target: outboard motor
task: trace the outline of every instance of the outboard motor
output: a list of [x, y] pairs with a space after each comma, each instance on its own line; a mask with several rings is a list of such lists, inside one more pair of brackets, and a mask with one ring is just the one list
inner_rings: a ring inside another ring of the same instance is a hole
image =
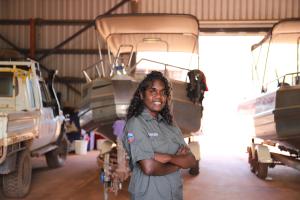
[[188, 72], [189, 82], [187, 85], [187, 95], [192, 102], [195, 103], [197, 102], [202, 103], [204, 96], [205, 91], [208, 91], [206, 80], [204, 73], [200, 70], [199, 69], [195, 69]]

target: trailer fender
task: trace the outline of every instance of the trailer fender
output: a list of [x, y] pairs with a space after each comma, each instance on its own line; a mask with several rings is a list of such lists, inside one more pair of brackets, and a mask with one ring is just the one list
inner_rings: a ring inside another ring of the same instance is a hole
[[260, 163], [273, 163], [273, 161], [271, 157], [270, 151], [269, 151], [268, 147], [261, 144], [257, 144], [255, 148], [257, 153], [258, 161]]
[[200, 154], [200, 146], [199, 142], [195, 141], [193, 141], [188, 144], [188, 145], [191, 151], [195, 157], [195, 159], [199, 161], [201, 159]]

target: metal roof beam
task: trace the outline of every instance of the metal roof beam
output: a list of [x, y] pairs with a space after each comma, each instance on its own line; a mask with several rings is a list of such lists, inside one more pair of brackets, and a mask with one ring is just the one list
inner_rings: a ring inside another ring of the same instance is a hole
[[[69, 54], [92, 55], [99, 55], [99, 50], [97, 49], [59, 49], [52, 54]], [[35, 54], [44, 54], [52, 51], [52, 49], [37, 49], [35, 52]], [[28, 54], [30, 51], [31, 50], [27, 48], [23, 48], [19, 50], [24, 54]], [[107, 55], [108, 54], [108, 50], [106, 49], [102, 49], [101, 52], [103, 55]]]
[[[73, 34], [73, 35], [69, 37], [59, 44], [54, 47], [51, 51], [46, 53], [41, 56], [38, 60], [39, 61], [43, 60], [43, 59], [52, 54], [58, 49], [60, 48], [69, 42], [94, 25], [94, 21], [87, 23], [83, 28], [82, 28], [78, 31]], [[114, 11], [115, 10], [122, 6], [130, 0], [122, 0], [121, 2], [117, 4], [109, 10], [102, 15], [107, 15]]]

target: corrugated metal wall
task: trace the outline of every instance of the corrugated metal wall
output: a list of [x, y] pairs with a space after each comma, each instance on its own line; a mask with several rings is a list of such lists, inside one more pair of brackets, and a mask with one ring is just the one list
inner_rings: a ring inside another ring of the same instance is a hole
[[[260, 20], [288, 18], [295, 17], [299, 17], [300, 7], [299, 0], [139, 0], [140, 6], [140, 12], [147, 13], [189, 13], [197, 16], [199, 20]], [[25, 0], [1, 0], [0, 5], [4, 12], [0, 15], [5, 18], [16, 19], [27, 19], [33, 17], [47, 19], [92, 19], [108, 10], [121, 0]], [[115, 13], [127, 13], [129, 9], [129, 4], [117, 10]]]
[[[34, 18], [53, 19], [93, 19], [97, 16], [104, 13], [122, 0], [8, 0], [1, 0], [3, 5], [7, 8], [5, 8], [5, 13], [4, 17], [11, 19], [26, 19], [34, 17]], [[118, 9], [115, 13], [127, 13], [129, 6], [128, 5]]]
[[300, 5], [299, 0], [141, 0], [141, 12], [158, 12], [165, 13], [163, 12], [174, 13], [189, 13], [195, 15], [200, 21], [203, 20], [272, 20], [276, 19], [296, 17], [300, 17]]
[[[200, 21], [213, 22], [217, 20], [222, 22], [240, 20], [244, 20], [249, 21], [253, 20], [257, 21], [264, 20], [277, 20], [285, 18], [300, 17], [300, 0], [139, 0], [139, 12], [146, 13], [187, 13], [195, 15]], [[54, 19], [62, 20], [67, 19], [92, 20], [97, 16], [104, 13], [122, 0], [21, 0], [0, 0], [1, 19], [27, 19], [31, 18]], [[43, 60], [42, 64], [52, 69], [59, 69], [59, 76], [73, 76], [82, 77], [81, 70], [97, 61], [98, 55], [60, 55], [54, 54]], [[37, 27], [37, 48], [45, 49], [54, 47], [65, 39], [70, 36], [82, 27], [78, 25], [45, 25]], [[23, 25], [0, 25], [0, 33], [19, 47], [22, 48], [29, 48], [29, 26]], [[63, 48], [82, 49], [97, 49], [95, 31], [91, 27], [90, 29], [63, 47]], [[74, 104], [80, 102], [80, 96], [69, 90], [65, 85], [59, 84], [57, 86], [58, 90], [62, 92], [64, 101]], [[130, 12], [130, 4], [128, 3], [113, 13], [126, 13]], [[5, 48], [10, 47], [0, 39], [0, 48]], [[80, 88], [78, 84], [73, 86]]]

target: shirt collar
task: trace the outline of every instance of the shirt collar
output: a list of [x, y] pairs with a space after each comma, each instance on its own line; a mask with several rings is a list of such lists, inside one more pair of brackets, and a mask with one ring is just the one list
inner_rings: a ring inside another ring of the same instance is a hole
[[[156, 120], [150, 113], [150, 111], [146, 108], [144, 108], [143, 112], [141, 114], [143, 118], [147, 121], [152, 120]], [[162, 114], [158, 114], [157, 121], [159, 122], [163, 120], [164, 118], [160, 115]]]

